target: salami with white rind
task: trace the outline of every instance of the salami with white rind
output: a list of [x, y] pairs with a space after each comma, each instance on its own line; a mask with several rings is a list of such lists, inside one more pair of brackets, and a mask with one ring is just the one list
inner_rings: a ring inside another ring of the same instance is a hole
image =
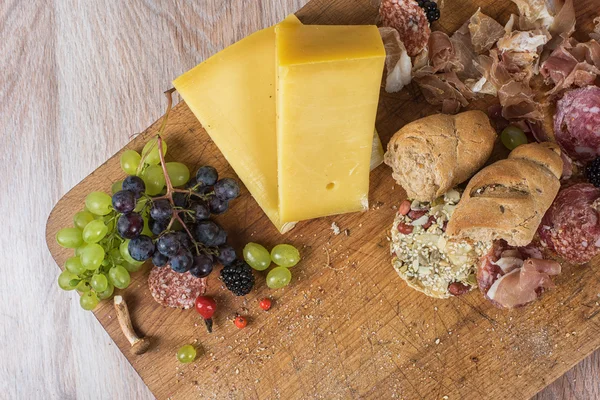
[[596, 255], [600, 253], [600, 216], [597, 208], [600, 203], [600, 190], [589, 183], [579, 183], [561, 190], [552, 205], [543, 218], [538, 231], [542, 243], [561, 257], [572, 263], [579, 264], [588, 262]]
[[415, 0], [382, 0], [379, 11], [383, 26], [387, 27], [391, 27], [397, 30], [409, 56], [413, 57], [420, 53], [427, 45], [431, 31], [427, 17], [423, 9], [419, 6]]
[[554, 131], [557, 142], [568, 155], [575, 161], [586, 162], [593, 160], [600, 155], [600, 87], [594, 86], [588, 86], [583, 88], [570, 91], [566, 93], [562, 99], [557, 102], [557, 112], [554, 118]]
[[189, 272], [183, 273], [174, 272], [169, 266], [163, 267], [153, 267], [148, 278], [148, 285], [151, 293], [155, 301], [164, 306], [175, 308], [189, 309], [194, 306], [196, 298], [205, 292], [206, 288], [206, 278], [197, 278], [191, 275]]

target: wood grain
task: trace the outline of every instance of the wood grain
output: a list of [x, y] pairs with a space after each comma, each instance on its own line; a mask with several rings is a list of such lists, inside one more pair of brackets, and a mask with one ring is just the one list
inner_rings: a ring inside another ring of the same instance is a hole
[[[7, 226], [0, 237], [0, 247], [5, 257], [3, 278], [0, 282], [0, 293], [5, 295], [1, 306], [0, 391], [7, 398], [149, 398], [151, 394], [94, 318], [79, 309], [77, 295], [58, 292], [54, 279], [58, 272], [45, 248], [43, 232], [46, 215], [61, 196], [162, 113], [164, 102], [160, 93], [169, 86], [172, 78], [225, 46], [257, 29], [275, 22], [302, 5], [306, 1], [252, 2], [207, 0], [190, 4], [146, 1], [110, 2], [33, 1], [25, 2], [15, 0], [0, 3], [0, 31], [4, 40], [0, 44], [3, 56], [0, 60], [0, 121], [4, 128], [0, 136], [2, 141], [0, 210]], [[566, 398], [588, 399], [600, 398], [600, 352], [596, 353], [537, 396], [541, 399]], [[366, 339], [359, 343], [366, 348], [379, 349], [382, 343], [368, 340], [368, 329], [363, 329]], [[305, 359], [287, 355], [284, 359], [300, 369]], [[311, 281], [316, 291], [323, 277]], [[299, 279], [308, 281], [308, 273], [300, 272]], [[299, 307], [315, 305], [312, 299]], [[295, 329], [294, 325], [285, 325], [284, 331]], [[286, 292], [281, 301], [292, 296]], [[358, 294], [368, 296], [364, 289]]]

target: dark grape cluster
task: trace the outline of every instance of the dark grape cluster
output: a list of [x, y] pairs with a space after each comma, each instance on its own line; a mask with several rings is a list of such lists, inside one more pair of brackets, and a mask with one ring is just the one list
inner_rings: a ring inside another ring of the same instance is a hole
[[[240, 193], [239, 182], [230, 178], [219, 179], [216, 169], [210, 166], [202, 166], [183, 189], [173, 189], [165, 195], [151, 197], [146, 194], [144, 181], [137, 176], [129, 176], [123, 181], [122, 189], [114, 194], [112, 198], [113, 208], [121, 214], [117, 221], [117, 231], [122, 238], [130, 240], [127, 248], [130, 256], [137, 261], [145, 261], [151, 259], [153, 264], [158, 267], [170, 266], [173, 271], [181, 273], [190, 272], [194, 277], [203, 278], [209, 275], [217, 263], [227, 266], [232, 265], [237, 259], [235, 250], [227, 244], [227, 234], [222, 227], [210, 219], [211, 215], [223, 214], [229, 207], [230, 201], [238, 197]], [[157, 237], [153, 239], [144, 233], [146, 217], [148, 226], [146, 230]]]
[[426, 15], [429, 22], [431, 23], [439, 20], [441, 15], [440, 11], [436, 2], [429, 0], [417, 0], [418, 5], [423, 9]]

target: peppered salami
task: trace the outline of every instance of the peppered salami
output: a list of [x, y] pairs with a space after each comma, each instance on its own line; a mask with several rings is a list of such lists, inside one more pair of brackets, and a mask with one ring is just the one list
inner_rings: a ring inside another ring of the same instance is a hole
[[566, 93], [562, 99], [557, 102], [557, 111], [554, 118], [554, 129], [556, 140], [566, 153], [574, 160], [583, 162], [587, 162], [592, 160], [600, 155], [600, 87], [592, 86], [588, 86], [583, 88], [570, 91]]
[[542, 243], [569, 262], [580, 264], [588, 262], [596, 255], [600, 253], [600, 220], [597, 208], [599, 204], [600, 190], [589, 183], [579, 183], [561, 190], [543, 218], [538, 231]]
[[399, 33], [400, 38], [407, 50], [408, 55], [412, 57], [417, 55], [420, 51], [426, 47], [431, 33], [429, 23], [426, 15], [424, 11], [415, 0], [382, 0], [379, 11], [380, 16], [383, 26], [395, 28]]
[[148, 280], [149, 289], [154, 299], [160, 304], [167, 307], [188, 309], [194, 306], [196, 298], [205, 292], [206, 287], [206, 278], [197, 278], [193, 276], [188, 272], [182, 274], [175, 272], [169, 267], [154, 267], [151, 271]]

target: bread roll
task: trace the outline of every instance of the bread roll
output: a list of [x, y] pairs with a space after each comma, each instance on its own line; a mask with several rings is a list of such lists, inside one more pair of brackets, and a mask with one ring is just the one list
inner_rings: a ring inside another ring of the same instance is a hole
[[484, 168], [471, 179], [448, 223], [446, 233], [451, 236], [466, 237], [477, 241], [490, 242], [496, 239], [503, 239], [513, 246], [526, 246], [531, 242], [543, 216], [552, 203], [559, 190], [563, 163], [560, 154], [560, 148], [554, 143], [546, 142], [522, 145], [513, 150], [508, 157]]
[[390, 141], [383, 161], [393, 169], [393, 177], [407, 192], [408, 198], [423, 201], [432, 201], [466, 180], [484, 164], [491, 154], [496, 137], [496, 131], [491, 127], [488, 117], [481, 111], [469, 111], [454, 115], [439, 114], [423, 118], [408, 124], [398, 131]]

